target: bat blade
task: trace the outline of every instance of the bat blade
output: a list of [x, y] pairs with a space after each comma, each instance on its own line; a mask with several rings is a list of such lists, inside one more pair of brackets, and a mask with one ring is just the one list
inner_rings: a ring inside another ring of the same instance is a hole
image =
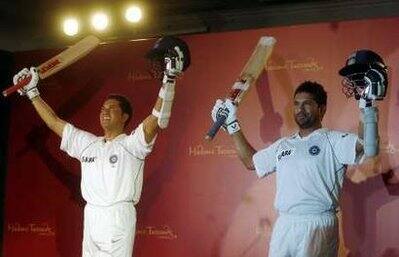
[[[100, 41], [98, 38], [92, 35], [89, 35], [75, 44], [67, 48], [67, 49], [43, 63], [37, 67], [40, 79], [44, 79], [50, 76], [67, 67], [85, 56], [96, 47], [99, 45]], [[2, 92], [4, 97], [8, 96], [29, 83], [31, 78], [32, 77], [28, 76], [17, 84], [12, 86], [8, 88]]]
[[[252, 85], [256, 83], [257, 79], [264, 69], [267, 62], [270, 57], [274, 46], [277, 40], [273, 37], [265, 36], [260, 38], [256, 46], [246, 64], [240, 74], [238, 80], [243, 83], [235, 83], [231, 89], [228, 97], [237, 105], [241, 102], [244, 97], [248, 92]], [[212, 140], [221, 127], [225, 120], [225, 116], [217, 120], [212, 126], [209, 130], [205, 137], [206, 140]]]
[[274, 37], [264, 36], [259, 39], [259, 41], [246, 64], [241, 72], [238, 80], [244, 82], [247, 86], [244, 88], [236, 88], [233, 84], [233, 87], [229, 96], [236, 104], [239, 104], [244, 97], [248, 92], [252, 85], [255, 84], [258, 78], [264, 69], [269, 58], [273, 50], [274, 45], [276, 41]]

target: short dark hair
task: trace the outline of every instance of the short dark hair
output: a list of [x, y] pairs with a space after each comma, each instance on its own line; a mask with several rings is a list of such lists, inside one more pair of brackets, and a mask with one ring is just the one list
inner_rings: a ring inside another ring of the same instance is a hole
[[296, 88], [294, 95], [294, 97], [299, 93], [305, 92], [310, 94], [313, 95], [314, 99], [318, 105], [326, 105], [327, 103], [327, 94], [322, 85], [316, 82], [310, 81], [306, 81], [302, 83]]
[[106, 100], [108, 100], [112, 99], [117, 100], [122, 111], [124, 113], [128, 115], [128, 118], [124, 124], [125, 128], [130, 121], [133, 113], [133, 111], [130, 100], [125, 96], [123, 95], [115, 94], [111, 94], [107, 96]]

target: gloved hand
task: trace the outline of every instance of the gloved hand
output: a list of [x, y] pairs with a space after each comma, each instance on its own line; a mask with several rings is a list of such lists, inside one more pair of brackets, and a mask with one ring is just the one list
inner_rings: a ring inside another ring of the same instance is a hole
[[[228, 114], [228, 110], [225, 107], [224, 101], [220, 99], [217, 99], [213, 108], [211, 112], [211, 116], [214, 123], [215, 122], [218, 120], [223, 119], [227, 119]], [[224, 127], [224, 124], [223, 125]]]
[[184, 56], [182, 52], [178, 46], [174, 47], [174, 52], [175, 56], [171, 56], [165, 57], [166, 68], [165, 69], [164, 74], [163, 83], [173, 81], [179, 76], [182, 74], [183, 67], [184, 63]]
[[233, 103], [231, 99], [225, 99], [227, 100], [223, 101], [220, 99], [218, 99], [215, 104], [212, 110], [211, 115], [212, 118], [214, 122], [215, 122], [220, 119], [225, 119], [225, 120], [222, 126], [225, 130], [227, 130], [230, 135], [240, 130], [240, 128], [236, 115], [237, 108], [235, 104]]
[[365, 74], [365, 79], [367, 86], [364, 91], [362, 97], [367, 100], [383, 100], [386, 94], [387, 85], [386, 77], [384, 76], [385, 72], [377, 69], [369, 69]]
[[40, 95], [39, 90], [38, 92], [37, 85], [39, 80], [39, 76], [37, 71], [35, 67], [31, 67], [29, 70], [26, 68], [23, 69], [19, 72], [13, 77], [13, 82], [15, 86], [20, 80], [21, 80], [25, 78], [30, 75], [31, 76], [31, 80], [30, 81], [27, 85], [17, 91], [21, 95], [27, 95], [30, 100]]
[[363, 98], [360, 98], [358, 101], [358, 106], [361, 111], [365, 108], [368, 107], [375, 107], [376, 105], [376, 101], [374, 100], [367, 100]]

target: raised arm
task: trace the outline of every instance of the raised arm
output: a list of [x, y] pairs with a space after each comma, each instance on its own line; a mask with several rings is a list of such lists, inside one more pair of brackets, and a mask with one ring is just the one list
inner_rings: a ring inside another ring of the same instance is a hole
[[252, 158], [256, 151], [250, 144], [247, 140], [240, 128], [236, 115], [237, 108], [235, 104], [229, 99], [228, 99], [223, 102], [222, 100], [218, 99], [215, 104], [212, 111], [211, 115], [214, 122], [222, 116], [226, 116], [225, 122], [223, 125], [223, 129], [227, 131], [233, 139], [238, 156], [244, 165], [248, 170], [254, 170], [255, 168]]
[[36, 97], [32, 99], [32, 103], [35, 109], [39, 115], [49, 128], [60, 137], [62, 137], [62, 135], [66, 122], [58, 117], [57, 115], [49, 105], [39, 96]]
[[163, 73], [162, 86], [159, 92], [158, 97], [152, 112], [143, 122], [144, 133], [147, 144], [153, 140], [160, 129], [164, 129], [168, 126], [172, 108], [175, 92], [175, 87], [177, 78], [182, 74], [184, 68], [186, 68], [184, 64], [186, 56], [185, 57], [183, 53], [179, 46], [175, 46], [163, 60], [162, 60], [165, 64], [165, 69]]
[[253, 161], [253, 156], [256, 152], [256, 151], [249, 143], [241, 130], [240, 130], [231, 135], [233, 139], [238, 155], [240, 159], [244, 165], [248, 170], [255, 170], [255, 167]]
[[358, 130], [358, 141], [356, 144], [356, 155], [359, 163], [357, 166], [349, 168], [346, 174], [349, 179], [354, 183], [359, 183], [383, 173], [379, 152], [378, 118], [378, 110], [376, 106], [374, 106], [374, 101], [361, 98], [359, 101], [360, 115]]
[[62, 133], [66, 122], [58, 117], [51, 107], [40, 97], [39, 91], [37, 87], [39, 79], [38, 73], [34, 67], [31, 67], [29, 71], [27, 68], [25, 68], [15, 75], [13, 79], [14, 85], [20, 80], [30, 75], [32, 76], [30, 83], [23, 88], [18, 91], [20, 95], [26, 95], [31, 101], [35, 109], [39, 115], [49, 128], [59, 136], [62, 137]]
[[[370, 167], [375, 170], [374, 166], [378, 166], [379, 143], [378, 126], [378, 110], [375, 104], [376, 101], [384, 99], [387, 93], [388, 81], [388, 77], [387, 68], [382, 57], [375, 52], [369, 49], [361, 49], [353, 52], [349, 56], [344, 67], [339, 70], [339, 74], [343, 77], [342, 83], [343, 91], [347, 97], [354, 97], [359, 103], [360, 110], [359, 137], [359, 141], [356, 146], [356, 151], [358, 158], [361, 154], [363, 156], [361, 166], [365, 163], [371, 163]], [[370, 176], [362, 174], [366, 178]]]
[[[364, 145], [364, 101], [365, 100], [361, 99], [359, 101], [359, 110], [360, 108], [358, 127], [358, 140], [356, 143], [356, 157], [359, 162], [361, 158], [362, 159], [365, 160]], [[375, 142], [378, 144], [378, 141]], [[375, 139], [378, 140], [378, 139], [379, 138]]]
[[[155, 115], [151, 114], [148, 116], [147, 116], [143, 122], [143, 127], [145, 139], [147, 143], [149, 143], [154, 139], [158, 132], [159, 132], [160, 128], [158, 125], [158, 119]], [[159, 111], [161, 107], [163, 100], [159, 97], [158, 97], [154, 107], [154, 111], [155, 110]]]

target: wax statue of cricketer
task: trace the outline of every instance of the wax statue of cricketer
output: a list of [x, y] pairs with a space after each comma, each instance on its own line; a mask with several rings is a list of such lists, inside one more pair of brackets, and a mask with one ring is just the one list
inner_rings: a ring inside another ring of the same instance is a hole
[[264, 177], [276, 171], [276, 191], [275, 206], [279, 215], [273, 229], [269, 250], [269, 257], [338, 257], [339, 223], [336, 215], [345, 174], [353, 180], [354, 176], [346, 172], [347, 166], [360, 163], [367, 158], [371, 159], [377, 156], [379, 148], [378, 127], [378, 121], [376, 101], [384, 99], [388, 85], [387, 68], [379, 55], [370, 50], [357, 50], [347, 59], [346, 64], [338, 73], [344, 77], [342, 85], [344, 93], [349, 97], [353, 96], [358, 100], [360, 111], [359, 133], [355, 134], [327, 129], [322, 126], [322, 120], [327, 108], [327, 94], [322, 85], [316, 82], [306, 81], [302, 83], [297, 87], [293, 96], [293, 108], [294, 118], [298, 128], [297, 132], [287, 137], [282, 137], [269, 146], [258, 151], [251, 146], [243, 134], [236, 116], [237, 108], [231, 99], [217, 100], [213, 108], [211, 115], [214, 122], [225, 119], [223, 127], [230, 135], [235, 144], [239, 157], [247, 169], [254, 170], [259, 177]]
[[100, 124], [103, 130], [103, 136], [97, 136], [78, 128], [59, 117], [53, 110], [41, 97], [38, 89], [39, 77], [36, 68], [24, 69], [17, 73], [13, 79], [14, 84], [29, 76], [33, 77], [28, 85], [19, 90], [20, 94], [28, 97], [39, 115], [51, 130], [57, 134], [61, 139], [60, 149], [81, 162], [81, 191], [86, 204], [84, 211], [84, 225], [82, 249], [82, 257], [132, 257], [135, 233], [136, 217], [135, 205], [139, 200], [142, 188], [144, 163], [146, 157], [152, 150], [158, 132], [167, 127], [171, 113], [177, 79], [188, 67], [190, 63], [190, 54], [188, 46], [183, 40], [173, 37], [163, 37], [157, 41], [154, 47], [146, 54], [151, 63], [152, 75], [162, 83], [157, 100], [151, 114], [146, 118], [129, 134], [125, 134], [125, 129], [132, 117], [132, 108], [129, 101], [125, 96], [114, 94], [109, 95], [103, 102], [99, 116]]

